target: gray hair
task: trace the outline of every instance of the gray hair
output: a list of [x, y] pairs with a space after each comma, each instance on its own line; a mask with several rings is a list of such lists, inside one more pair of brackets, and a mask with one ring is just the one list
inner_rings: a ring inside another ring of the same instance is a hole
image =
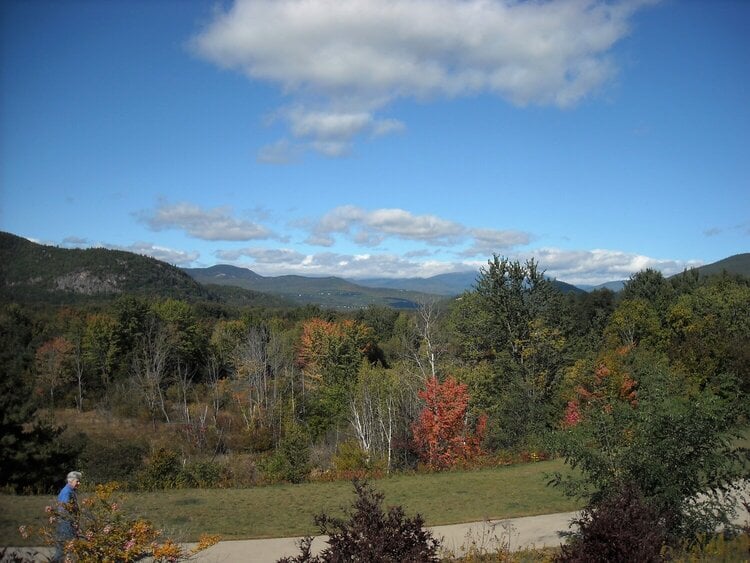
[[82, 476], [81, 472], [77, 471], [72, 471], [68, 473], [67, 477], [67, 481], [69, 482], [73, 480], [78, 480], [79, 482], [82, 478]]

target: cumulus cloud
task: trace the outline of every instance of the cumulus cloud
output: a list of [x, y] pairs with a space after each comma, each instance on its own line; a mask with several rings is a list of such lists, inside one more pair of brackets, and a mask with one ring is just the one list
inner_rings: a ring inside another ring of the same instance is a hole
[[161, 231], [167, 229], [181, 229], [194, 238], [212, 241], [228, 240], [233, 241], [241, 241], [276, 238], [274, 234], [263, 226], [250, 221], [233, 218], [229, 207], [219, 207], [211, 209], [204, 209], [189, 203], [179, 203], [173, 205], [162, 203], [155, 210], [141, 213], [138, 218], [154, 231]]
[[404, 130], [404, 125], [396, 119], [377, 120], [371, 113], [363, 111], [356, 112], [336, 111], [309, 111], [299, 107], [283, 114], [294, 136], [307, 142], [309, 146], [321, 153], [331, 157], [343, 156], [349, 152], [352, 140], [357, 136], [366, 135], [373, 137], [381, 136]]
[[251, 258], [252, 262], [242, 264], [262, 275], [271, 276], [290, 274], [313, 276], [334, 276], [355, 279], [369, 277], [426, 277], [466, 269], [465, 265], [437, 260], [431, 261], [420, 261], [393, 254], [349, 254], [330, 252], [325, 252], [303, 255], [285, 250], [262, 250], [256, 249], [251, 252], [243, 252], [244, 256]]
[[533, 238], [531, 234], [522, 231], [510, 230], [474, 229], [470, 231], [473, 238], [473, 244], [460, 254], [467, 257], [482, 255], [488, 256], [494, 253], [500, 253], [508, 249], [529, 244]]
[[373, 113], [399, 97], [422, 99], [491, 93], [518, 105], [539, 104], [567, 107], [576, 103], [611, 79], [616, 70], [609, 54], [613, 46], [628, 34], [630, 18], [647, 0], [557, 0], [553, 2], [519, 2], [515, 0], [316, 0], [237, 0], [225, 11], [219, 10], [211, 23], [190, 42], [196, 53], [221, 67], [239, 70], [251, 79], [274, 83], [297, 100], [297, 113], [288, 117], [294, 135], [312, 138], [318, 149], [334, 156], [344, 153], [354, 136], [368, 130], [380, 134], [404, 127], [397, 121], [377, 119]]
[[289, 249], [244, 248], [233, 250], [219, 250], [214, 254], [222, 260], [235, 261], [243, 257], [248, 257], [253, 259], [256, 263], [265, 264], [286, 264], [293, 266], [301, 264], [306, 256], [299, 252]]
[[146, 242], [137, 242], [128, 246], [106, 245], [107, 248], [126, 251], [138, 254], [149, 256], [161, 261], [178, 266], [189, 266], [200, 257], [198, 252], [190, 252], [178, 250], [156, 245]]
[[592, 250], [565, 250], [550, 248], [544, 248], [533, 251], [533, 256], [545, 271], [547, 275], [568, 283], [595, 285], [611, 281], [627, 279], [633, 274], [647, 268], [651, 268], [661, 272], [666, 276], [677, 274], [688, 268], [698, 267], [703, 263], [696, 261], [666, 260], [620, 251], [598, 249]]
[[353, 239], [360, 244], [377, 247], [386, 237], [394, 237], [406, 240], [420, 241], [432, 245], [446, 245], [455, 244], [467, 236], [467, 229], [458, 223], [431, 215], [416, 215], [401, 209], [387, 208], [370, 211], [354, 206], [340, 206], [327, 213], [314, 226], [307, 243], [329, 246], [333, 243], [332, 235], [336, 233], [351, 235]]

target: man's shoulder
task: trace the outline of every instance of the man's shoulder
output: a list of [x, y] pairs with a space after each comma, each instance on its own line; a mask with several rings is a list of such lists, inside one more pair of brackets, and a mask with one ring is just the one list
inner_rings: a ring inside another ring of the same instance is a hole
[[68, 486], [66, 485], [60, 492], [57, 498], [58, 502], [66, 503], [70, 501], [73, 494], [73, 490]]

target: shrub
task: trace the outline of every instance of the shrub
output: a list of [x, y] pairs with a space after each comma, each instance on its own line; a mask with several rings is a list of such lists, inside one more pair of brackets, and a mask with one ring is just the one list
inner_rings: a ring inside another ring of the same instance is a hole
[[228, 473], [223, 465], [214, 461], [206, 460], [201, 461], [196, 461], [186, 464], [181, 470], [177, 477], [177, 486], [191, 488], [209, 488], [216, 487], [228, 480]]
[[150, 458], [144, 468], [139, 475], [139, 486], [146, 490], [152, 490], [174, 488], [178, 485], [179, 478], [181, 471], [181, 465], [179, 455], [173, 451], [161, 448]]
[[262, 459], [259, 465], [265, 476], [270, 482], [287, 481], [293, 483], [299, 483], [305, 480], [309, 472], [309, 466], [310, 452], [309, 439], [305, 431], [299, 425], [292, 425], [280, 442], [277, 450], [270, 456]]
[[[123, 509], [123, 500], [114, 496], [117, 486], [113, 484], [97, 485], [95, 494], [83, 500], [77, 523], [77, 537], [64, 545], [66, 560], [85, 561], [116, 561], [123, 562], [136, 561], [149, 558], [156, 563], [186, 560], [196, 553], [209, 547], [219, 540], [218, 536], [202, 536], [196, 547], [192, 551], [187, 551], [172, 539], [162, 537], [161, 532], [149, 521], [138, 518], [130, 518]], [[48, 506], [47, 511], [50, 515], [48, 525], [37, 530], [22, 527], [22, 533], [27, 536], [35, 532], [48, 544], [54, 544], [56, 527], [60, 518], [69, 517], [66, 512], [62, 517], [52, 506]]]
[[563, 546], [555, 561], [569, 563], [581, 563], [606, 561], [611, 563], [654, 562], [662, 560], [661, 552], [666, 540], [666, 529], [654, 511], [646, 505], [639, 491], [632, 487], [625, 487], [616, 494], [586, 508], [579, 519], [575, 520], [578, 530], [569, 544]]
[[386, 513], [382, 507], [384, 495], [376, 491], [366, 482], [353, 481], [357, 497], [351, 509], [347, 511], [348, 519], [333, 518], [323, 513], [316, 516], [315, 521], [321, 534], [329, 536], [328, 547], [317, 556], [313, 556], [310, 549], [312, 537], [304, 538], [300, 543], [300, 556], [293, 558], [282, 558], [278, 563], [317, 563], [347, 561], [375, 561], [383, 563], [409, 562], [416, 563], [438, 562], [437, 554], [439, 543], [428, 530], [423, 529], [424, 521], [419, 513], [413, 518], [406, 518], [402, 506], [390, 507]]
[[350, 440], [339, 444], [338, 449], [333, 459], [333, 465], [337, 472], [341, 472], [365, 470], [369, 468], [368, 455], [360, 446], [357, 442]]

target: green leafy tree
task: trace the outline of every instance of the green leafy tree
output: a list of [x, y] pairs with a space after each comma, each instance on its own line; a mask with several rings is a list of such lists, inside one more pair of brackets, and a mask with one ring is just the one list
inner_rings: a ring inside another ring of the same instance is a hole
[[750, 287], [741, 283], [722, 281], [717, 279], [679, 297], [668, 312], [669, 344], [669, 355], [674, 365], [687, 373], [691, 384], [700, 387], [708, 385], [717, 387], [725, 383], [727, 378], [732, 382], [733, 391], [739, 391], [738, 400], [744, 401], [750, 391], [750, 364], [748, 354], [750, 347]]
[[62, 387], [72, 379], [72, 357], [74, 348], [72, 343], [64, 337], [55, 337], [45, 342], [37, 349], [35, 357], [35, 369], [37, 377], [37, 385], [41, 392], [49, 393], [50, 409], [55, 407], [55, 392]]
[[368, 355], [373, 345], [371, 328], [352, 320], [330, 321], [313, 317], [302, 324], [302, 331], [297, 350], [297, 365], [302, 369], [305, 385], [310, 391], [307, 395], [305, 415], [316, 437], [321, 435], [331, 428], [336, 428], [346, 421], [350, 395], [357, 381], [357, 374], [363, 361], [367, 361]]
[[664, 277], [662, 273], [656, 270], [648, 268], [633, 274], [625, 284], [621, 293], [621, 299], [626, 300], [633, 300], [640, 299], [649, 303], [656, 312], [660, 319], [664, 319], [667, 311], [675, 296], [675, 290], [672, 284]]
[[460, 356], [465, 360], [478, 366], [483, 362], [491, 362], [492, 371], [481, 378], [473, 378], [476, 394], [487, 402], [482, 406], [494, 420], [488, 439], [492, 447], [511, 447], [544, 433], [550, 423], [551, 405], [557, 393], [563, 367], [566, 363], [563, 306], [561, 295], [544, 275], [534, 260], [522, 263], [495, 256], [480, 271], [475, 291], [466, 293], [456, 303], [451, 317]]
[[[718, 524], [728, 524], [732, 501], [724, 499], [720, 494], [729, 491], [743, 474], [742, 451], [735, 446], [737, 412], [732, 405], [708, 389], [687, 394], [681, 392], [685, 387], [683, 379], [669, 369], [664, 359], [634, 349], [623, 353], [620, 369], [628, 371], [615, 378], [615, 372], [601, 366], [593, 376], [588, 388], [579, 390], [577, 399], [569, 404], [569, 411], [556, 438], [556, 446], [568, 464], [579, 470], [581, 476], [562, 479], [559, 474], [553, 482], [563, 486], [567, 492], [588, 498], [593, 506], [632, 486], [665, 524], [671, 538], [694, 538], [699, 532], [712, 533]], [[699, 493], [708, 499], [703, 504], [694, 501]], [[578, 416], [571, 416], [571, 406], [578, 411]]]
[[100, 313], [90, 315], [87, 319], [85, 331], [83, 337], [83, 351], [86, 364], [98, 380], [98, 386], [102, 391], [105, 402], [109, 398], [108, 393], [115, 368], [116, 356], [116, 346], [114, 338], [115, 321], [109, 314]]
[[640, 298], [635, 298], [621, 302], [611, 316], [608, 324], [604, 332], [606, 344], [609, 348], [615, 348], [619, 346], [631, 347], [641, 345], [654, 349], [663, 349], [666, 335], [662, 330], [662, 326], [657, 311], [647, 300]]

